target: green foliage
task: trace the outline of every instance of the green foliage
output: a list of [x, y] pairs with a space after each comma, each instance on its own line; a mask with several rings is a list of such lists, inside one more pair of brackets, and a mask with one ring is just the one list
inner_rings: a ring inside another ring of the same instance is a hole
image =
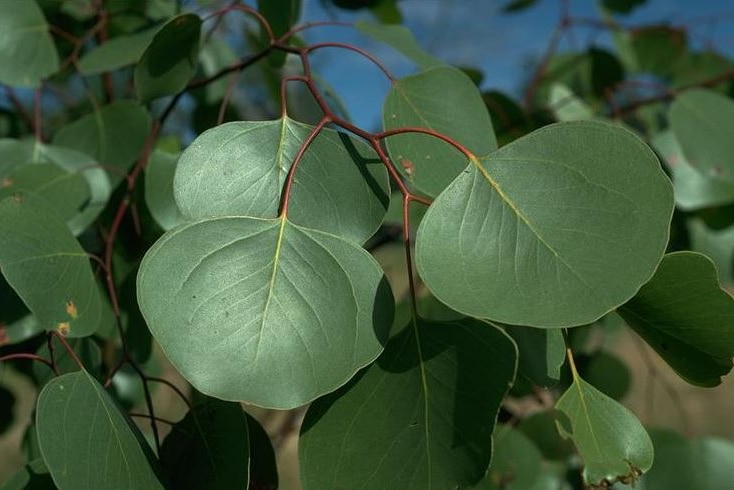
[[[333, 11], [367, 8], [383, 23], [358, 21], [353, 28], [403, 55], [414, 72], [400, 78], [360, 46], [339, 43], [309, 44], [309, 31], [324, 25], [300, 23], [301, 1], [217, 2], [52, 0], [0, 1], [0, 80], [3, 105], [0, 127], [0, 432], [24, 418], [14, 390], [3, 384], [5, 373], [25, 372], [39, 393], [21, 448], [26, 461], [0, 488], [122, 489], [175, 488], [277, 489], [280, 460], [263, 427], [242, 408], [285, 409], [301, 424], [297, 455], [304, 489], [567, 489], [638, 484], [645, 488], [728, 488], [733, 445], [725, 440], [690, 438], [647, 429], [622, 403], [635, 376], [609, 347], [617, 331], [630, 328], [685, 381], [711, 388], [731, 371], [734, 354], [734, 301], [725, 289], [734, 280], [734, 171], [732, 62], [711, 49], [692, 49], [686, 31], [665, 25], [624, 28], [615, 19], [645, 2], [638, 0], [599, 0], [602, 16], [594, 25], [612, 30], [613, 48], [585, 46], [561, 53], [555, 40], [528, 83], [523, 99], [477, 88], [494, 76], [471, 67], [452, 67], [429, 52], [401, 24], [400, 2], [332, 0]], [[391, 85], [382, 106], [382, 127], [372, 132], [351, 123], [336, 91], [320, 77], [310, 56], [324, 46], [349, 50], [373, 63]], [[183, 402], [171, 418], [162, 413], [160, 388]], [[560, 20], [558, 33], [589, 21], [569, 14]], [[504, 2], [504, 12], [520, 12], [537, 1]], [[637, 89], [647, 76], [658, 92], [641, 96]]]

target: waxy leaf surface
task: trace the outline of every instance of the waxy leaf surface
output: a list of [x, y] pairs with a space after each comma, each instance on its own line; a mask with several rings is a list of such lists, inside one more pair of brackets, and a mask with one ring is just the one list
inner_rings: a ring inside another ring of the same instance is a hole
[[649, 470], [653, 462], [653, 445], [645, 429], [636, 417], [625, 407], [604, 394], [582, 379], [574, 372], [574, 382], [556, 403], [556, 409], [566, 416], [557, 421], [559, 430], [563, 436], [572, 439], [584, 463], [583, 478], [588, 485], [600, 485], [605, 482], [612, 483], [620, 479], [634, 479], [642, 472]]
[[87, 488], [99, 490], [151, 490], [164, 488], [156, 473], [150, 449], [136, 427], [128, 419], [101, 385], [86, 370], [59, 376], [49, 382], [39, 395], [36, 417], [38, 440], [43, 458], [57, 486], [61, 490]]
[[[408, 127], [419, 127], [435, 131], [450, 137], [476, 155], [483, 156], [495, 150], [497, 146], [491, 120], [476, 86], [467, 75], [453, 67], [439, 66], [394, 82], [383, 106], [383, 125], [386, 130]], [[390, 156], [411, 183], [419, 190], [431, 196], [437, 196], [468, 164], [467, 157], [449, 144], [431, 135], [410, 133], [390, 136], [386, 144]], [[437, 87], [442, 92], [437, 97]]]
[[98, 287], [91, 269], [88, 256], [50, 205], [40, 198], [23, 191], [0, 201], [0, 269], [8, 282], [23, 300], [45, 329], [55, 329], [63, 335], [77, 337], [90, 335], [98, 329], [102, 319], [103, 309]]
[[199, 391], [221, 399], [246, 401], [259, 406], [285, 409], [300, 406], [341, 386], [358, 370], [379, 356], [392, 318], [393, 298], [379, 267], [369, 254], [355, 244], [331, 235], [298, 227], [284, 218], [262, 219], [243, 217], [224, 217], [204, 220], [176, 228], [162, 237], [145, 255], [138, 276], [138, 301], [152, 333], [174, 365]]
[[78, 66], [79, 72], [84, 75], [93, 75], [115, 70], [138, 62], [158, 30], [158, 26], [134, 34], [118, 36], [96, 47], [82, 56], [79, 61]]
[[676, 96], [669, 110], [670, 126], [686, 158], [691, 165], [706, 177], [734, 181], [734, 138], [731, 137], [730, 128], [734, 126], [734, 102], [730, 98], [710, 90], [693, 89]]
[[162, 96], [173, 95], [184, 89], [195, 73], [198, 56], [202, 21], [197, 15], [189, 13], [174, 17], [156, 32], [135, 68], [134, 77], [136, 94], [141, 101], [145, 102]]
[[152, 153], [145, 169], [145, 200], [149, 210], [157, 223], [166, 231], [182, 223], [184, 219], [175, 202], [173, 191], [173, 183], [178, 155], [156, 149]]
[[49, 27], [41, 9], [35, 0], [0, 0], [0, 57], [2, 64], [0, 71], [0, 83], [16, 87], [38, 87], [40, 81], [56, 72], [59, 68], [59, 57], [53, 40], [49, 32]]
[[734, 299], [720, 287], [714, 263], [704, 255], [691, 252], [679, 252], [666, 255], [651, 281], [643, 286], [634, 298], [618, 309], [619, 313], [632, 328], [685, 380], [693, 384], [704, 386], [715, 386], [721, 383], [721, 377], [731, 371], [734, 354]]
[[461, 313], [511, 324], [544, 327], [574, 326], [592, 322], [631, 298], [651, 276], [663, 256], [673, 207], [671, 186], [653, 152], [631, 132], [611, 124], [589, 121], [552, 124], [513, 142], [480, 161], [475, 161], [433, 202], [420, 225], [416, 240], [416, 264], [423, 281], [439, 300]]
[[[279, 120], [263, 122], [234, 122], [220, 125], [200, 135], [183, 153], [179, 161], [174, 180], [174, 197], [184, 217], [191, 220], [205, 217], [236, 215], [266, 218], [275, 218], [278, 213], [283, 185], [296, 155], [313, 128], [284, 117]], [[389, 204], [389, 187], [387, 173], [372, 149], [356, 139], [325, 128], [309, 146], [295, 173], [289, 207], [289, 218], [294, 224], [331, 233], [361, 243], [371, 236], [382, 222]]]
[[516, 350], [514, 344], [501, 330], [482, 322], [467, 319], [453, 322], [437, 322], [419, 320], [391, 339], [381, 357], [344, 388], [312, 403], [304, 421], [299, 447], [302, 479], [305, 490], [354, 488], [422, 490], [464, 488], [479, 481], [486, 471], [492, 452], [491, 436], [501, 402], [514, 378], [516, 366]]

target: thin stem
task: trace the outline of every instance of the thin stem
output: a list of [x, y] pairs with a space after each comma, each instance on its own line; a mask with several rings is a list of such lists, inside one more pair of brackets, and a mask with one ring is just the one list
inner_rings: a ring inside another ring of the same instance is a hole
[[165, 385], [175, 392], [179, 397], [187, 406], [190, 410], [192, 407], [191, 403], [183, 392], [174, 384], [170, 381], [163, 378], [148, 376], [146, 376], [147, 380], [150, 381], [160, 383]]
[[47, 366], [58, 376], [59, 374], [52, 362], [42, 357], [35, 354], [27, 353], [16, 353], [10, 354], [4, 356], [0, 356], [0, 362], [10, 361], [15, 360], [29, 360], [39, 362]]
[[311, 132], [303, 142], [300, 147], [294, 158], [290, 168], [286, 177], [286, 181], [284, 187], [280, 214], [284, 219], [287, 215], [295, 172], [300, 163], [305, 152], [313, 141], [319, 134], [326, 124], [330, 122], [329, 118], [325, 116], [312, 130]]
[[59, 341], [65, 349], [69, 355], [78, 367], [83, 370], [86, 368], [73, 349], [64, 337], [56, 331], [50, 331], [49, 333]]
[[176, 422], [156, 416], [154, 417], [148, 414], [139, 413], [135, 412], [128, 412], [128, 416], [136, 418], [144, 418], [149, 420], [153, 420], [156, 422], [160, 422], [172, 426], [176, 425]]
[[325, 48], [330, 47], [348, 50], [355, 52], [367, 59], [380, 69], [383, 73], [391, 82], [395, 82], [396, 79], [382, 62], [369, 52], [356, 46], [344, 43], [334, 42], [325, 42], [314, 44], [306, 48], [307, 52], [310, 53]]

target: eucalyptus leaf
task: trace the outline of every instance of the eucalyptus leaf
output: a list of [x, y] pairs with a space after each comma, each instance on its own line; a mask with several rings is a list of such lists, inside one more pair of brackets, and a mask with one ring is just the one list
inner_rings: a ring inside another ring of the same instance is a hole
[[670, 126], [688, 162], [697, 170], [706, 177], [719, 179], [734, 183], [734, 142], [728, 130], [734, 123], [734, 101], [727, 97], [711, 90], [693, 89], [682, 93], [675, 98], [669, 109]]
[[[468, 76], [456, 68], [445, 66], [438, 66], [394, 82], [383, 105], [383, 126], [387, 130], [409, 127], [419, 127], [437, 132], [452, 138], [476, 155], [483, 156], [496, 149], [497, 145], [491, 120], [477, 88]], [[386, 144], [390, 157], [413, 186], [430, 196], [437, 196], [467, 165], [467, 158], [451, 145], [431, 135], [409, 133], [395, 135], [388, 138]], [[438, 86], [442, 91], [439, 97], [436, 92]]]
[[590, 323], [631, 298], [652, 276], [666, 248], [673, 205], [671, 187], [654, 153], [632, 133], [618, 126], [591, 120], [548, 125], [471, 164], [433, 203], [421, 222], [416, 239], [416, 266], [421, 278], [439, 300], [463, 314], [511, 324], [544, 327], [565, 327]]
[[19, 2], [15, 0], [0, 0], [0, 58], [2, 62], [2, 70], [0, 70], [0, 83], [16, 87], [25, 87], [34, 88], [38, 87], [41, 81], [59, 70], [59, 57], [53, 39], [50, 34], [48, 25], [42, 11], [35, 0], [26, 0]]
[[590, 107], [565, 85], [556, 83], [551, 86], [548, 105], [558, 121], [571, 121], [592, 119], [594, 114]]
[[701, 253], [709, 257], [714, 263], [718, 272], [719, 279], [723, 286], [728, 286], [734, 283], [734, 226], [719, 230], [709, 228], [703, 220], [697, 219], [689, 219], [686, 224], [690, 238], [690, 247], [692, 251]]
[[640, 474], [649, 470], [653, 462], [653, 446], [650, 438], [640, 422], [628, 409], [607, 396], [579, 377], [572, 365], [574, 382], [556, 403], [556, 409], [564, 415], [558, 422], [558, 428], [563, 436], [572, 439], [584, 463], [583, 476], [587, 485], [606, 485], [619, 481], [627, 482], [635, 480]]
[[118, 167], [108, 170], [109, 180], [114, 188], [123, 180], [125, 174], [140, 156], [146, 142], [152, 124], [150, 116], [145, 109], [133, 101], [126, 100], [112, 103], [61, 128], [52, 139], [54, 144], [79, 151], [90, 156], [101, 164]]
[[98, 382], [84, 370], [63, 375], [49, 382], [40, 393], [37, 405], [36, 422], [41, 453], [55, 483], [60, 490], [86, 488], [93, 488], [99, 490], [143, 490], [164, 488], [156, 472], [156, 465], [150, 450], [135, 427]]
[[554, 329], [550, 330], [518, 326], [510, 326], [505, 330], [513, 339], [517, 345], [519, 353], [519, 371], [535, 384], [545, 388], [549, 388], [556, 385], [560, 378], [561, 368], [565, 360], [565, 344], [561, 330]]
[[81, 75], [94, 75], [119, 69], [137, 63], [160, 27], [156, 26], [134, 34], [118, 36], [109, 40], [87, 52], [80, 58], [77, 65]]
[[139, 99], [143, 102], [164, 96], [176, 94], [184, 89], [195, 73], [198, 56], [202, 21], [196, 14], [188, 13], [173, 17], [156, 32], [136, 66], [134, 74], [135, 90]]
[[715, 386], [721, 383], [720, 377], [730, 372], [734, 355], [734, 299], [720, 287], [715, 266], [706, 256], [691, 252], [677, 252], [666, 255], [650, 282], [644, 285], [634, 298], [618, 309], [619, 313], [632, 328], [684, 379], [690, 383], [702, 386]]
[[169, 476], [172, 488], [193, 488], [205, 490], [247, 488], [249, 479], [249, 454], [248, 425], [242, 407], [238, 404], [208, 398], [193, 406], [182, 420], [174, 426], [161, 447], [161, 461]]
[[184, 222], [184, 219], [175, 202], [173, 190], [174, 175], [178, 156], [161, 150], [157, 149], [152, 152], [145, 170], [145, 198], [146, 204], [156, 222], [166, 231]]
[[9, 478], [0, 488], [0, 490], [57, 490], [43, 460], [39, 458], [29, 462]]
[[[294, 159], [313, 128], [285, 117], [276, 121], [258, 122], [232, 122], [215, 127], [200, 135], [183, 153], [178, 163], [174, 180], [174, 197], [183, 216], [190, 221], [205, 217], [234, 215], [273, 218], [278, 214], [283, 186]], [[323, 129], [308, 147], [295, 173], [289, 207], [289, 219], [295, 224], [341, 236], [361, 243], [371, 236], [382, 222], [389, 204], [389, 186], [387, 172], [372, 149], [356, 139], [330, 129]]]
[[355, 23], [356, 29], [366, 35], [376, 40], [389, 45], [417, 64], [423, 70], [439, 66], [445, 66], [444, 62], [425, 51], [418, 43], [409, 29], [400, 25], [390, 25], [383, 23], [382, 24], [360, 20]]
[[520, 431], [507, 425], [503, 425], [496, 428], [493, 438], [495, 446], [495, 452], [485, 480], [480, 484], [473, 488], [477, 490], [532, 490], [540, 476], [542, 460], [542, 454], [532, 441]]
[[162, 237], [144, 256], [138, 276], [138, 301], [152, 333], [172, 363], [199, 391], [221, 399], [246, 401], [255, 405], [273, 408], [295, 408], [337, 388], [380, 354], [392, 317], [392, 295], [376, 262], [360, 247], [335, 236], [297, 226], [285, 218], [261, 219], [242, 217], [223, 217], [206, 219], [176, 228]]
[[676, 137], [671, 130], [666, 130], [655, 135], [652, 139], [653, 146], [662, 156], [672, 175], [676, 206], [682, 210], [689, 211], [734, 202], [734, 181], [725, 181], [702, 173], [691, 165], [684, 155]]
[[98, 287], [91, 269], [88, 256], [52, 208], [42, 199], [24, 190], [0, 201], [0, 267], [4, 276], [45, 329], [55, 329], [64, 336], [77, 337], [90, 335], [98, 329], [102, 320], [103, 309]]
[[491, 434], [500, 405], [515, 375], [516, 351], [512, 342], [500, 329], [478, 321], [469, 319], [455, 322], [416, 321], [390, 340], [382, 356], [344, 388], [313, 403], [308, 411], [301, 430], [299, 453], [304, 490], [353, 488], [418, 490], [464, 488], [479, 481], [484, 476], [492, 454]]

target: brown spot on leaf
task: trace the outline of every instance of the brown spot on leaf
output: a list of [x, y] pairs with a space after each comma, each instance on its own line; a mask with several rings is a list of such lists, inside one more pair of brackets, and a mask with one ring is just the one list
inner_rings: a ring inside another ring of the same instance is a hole
[[402, 167], [409, 178], [412, 178], [414, 174], [415, 169], [411, 161], [405, 158], [401, 158], [400, 161]]
[[69, 300], [66, 304], [66, 311], [69, 316], [73, 319], [76, 319], [78, 316], [78, 311], [73, 301]]
[[0, 187], [5, 188], [12, 186], [14, 184], [14, 180], [7, 177], [4, 177], [0, 183]]
[[66, 337], [70, 329], [70, 325], [69, 322], [62, 322], [58, 324], [57, 329], [57, 330], [60, 335]]

